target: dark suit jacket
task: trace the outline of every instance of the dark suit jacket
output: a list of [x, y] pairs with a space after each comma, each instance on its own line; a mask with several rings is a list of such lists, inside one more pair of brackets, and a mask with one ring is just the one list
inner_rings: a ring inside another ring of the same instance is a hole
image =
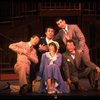
[[[75, 53], [75, 63], [74, 63], [74, 60], [72, 58], [69, 52], [66, 52], [62, 54], [62, 58], [63, 59], [62, 62], [63, 64], [62, 63], [63, 71], [65, 76], [65, 79], [70, 78], [70, 76], [71, 74], [74, 74], [75, 70], [77, 70], [77, 72], [80, 71], [84, 70], [87, 65], [87, 67], [89, 67], [92, 68], [93, 70], [96, 70], [97, 65], [95, 65], [94, 63], [86, 59], [85, 56], [83, 54], [80, 54], [80, 55], [77, 52]], [[86, 66], [82, 66], [81, 62], [84, 62], [85, 65], [86, 65]], [[74, 68], [76, 68], [74, 69]], [[74, 70], [74, 71], [73, 71]]]
[[42, 44], [47, 45], [46, 38], [47, 37], [40, 37], [40, 41], [38, 46], [37, 49], [37, 54], [39, 59], [39, 63], [37, 64], [38, 68], [38, 70], [39, 70], [41, 59], [42, 54], [46, 52], [44, 51], [40, 51], [39, 49], [39, 45], [41, 45], [39, 44], [44, 45]]

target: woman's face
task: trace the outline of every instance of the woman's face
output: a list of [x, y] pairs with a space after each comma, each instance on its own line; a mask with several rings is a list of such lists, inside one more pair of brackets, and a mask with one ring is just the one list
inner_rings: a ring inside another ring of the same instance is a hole
[[49, 52], [56, 52], [55, 46], [54, 45], [50, 45], [49, 48]]

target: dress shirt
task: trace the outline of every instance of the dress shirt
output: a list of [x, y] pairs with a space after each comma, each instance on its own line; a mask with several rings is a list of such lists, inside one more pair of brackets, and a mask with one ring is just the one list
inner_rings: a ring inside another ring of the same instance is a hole
[[69, 40], [70, 38], [68, 32], [68, 27], [66, 26], [67, 27], [63, 29], [64, 32], [67, 39]]
[[50, 39], [46, 38], [46, 41], [48, 45], [52, 40], [53, 39], [48, 40]]
[[73, 59], [74, 61], [75, 57], [75, 52], [73, 52], [72, 51], [71, 56]]

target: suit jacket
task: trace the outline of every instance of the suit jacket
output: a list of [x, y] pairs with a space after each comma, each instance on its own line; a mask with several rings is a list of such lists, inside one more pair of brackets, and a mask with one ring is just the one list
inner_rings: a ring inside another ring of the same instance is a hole
[[[17, 63], [14, 65], [18, 64], [16, 65], [21, 65], [26, 66], [26, 64], [29, 68], [30, 67], [31, 61], [35, 63], [38, 63], [38, 59], [36, 51], [33, 47], [30, 52], [29, 42], [25, 42], [21, 41], [22, 42], [14, 43], [9, 45], [9, 48], [17, 53]], [[26, 54], [26, 52], [27, 52], [27, 53]]]
[[[66, 52], [62, 54], [62, 60], [63, 58], [62, 63], [64, 64], [62, 64], [64, 75], [65, 73], [65, 79], [70, 78], [70, 75], [77, 71], [77, 72], [80, 71], [84, 70], [85, 68], [87, 66], [87, 67], [89, 67], [94, 70], [96, 70], [97, 65], [96, 65], [92, 62], [86, 59], [84, 55], [83, 54], [83, 53], [79, 55], [77, 51], [76, 50], [75, 57], [75, 64], [74, 61], [71, 56], [69, 52]], [[81, 62], [84, 62], [85, 65], [87, 65], [85, 66], [82, 66]], [[73, 70], [74, 70], [74, 71], [73, 72]]]
[[[85, 39], [85, 38], [83, 34], [77, 25], [68, 25], [68, 33], [71, 40], [72, 38], [75, 42], [77, 50], [78, 49], [80, 49], [86, 52], [89, 52], [89, 50], [85, 42], [86, 42]], [[58, 40], [62, 40], [65, 45], [66, 45], [66, 43], [67, 39], [65, 33], [62, 29], [60, 30], [59, 30], [58, 34], [55, 36], [53, 40], [57, 40], [56, 41]]]
[[[40, 44], [43, 45], [47, 45], [46, 37], [41, 37], [40, 39], [39, 46]], [[41, 58], [42, 54], [46, 52], [47, 51], [39, 51], [38, 49], [38, 55], [41, 60]]]

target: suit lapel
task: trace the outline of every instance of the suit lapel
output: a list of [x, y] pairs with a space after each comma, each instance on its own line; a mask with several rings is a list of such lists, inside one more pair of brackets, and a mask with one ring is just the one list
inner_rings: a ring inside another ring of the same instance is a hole
[[61, 33], [62, 39], [65, 45], [66, 45], [66, 39], [67, 41], [65, 34], [63, 30], [61, 30]]
[[[73, 30], [72, 32], [73, 28], [72, 30], [73, 27], [70, 25], [68, 25], [68, 34], [70, 39], [72, 39], [72, 34]], [[62, 29], [61, 33], [62, 35], [62, 39], [64, 43], [65, 45], [66, 43], [66, 39], [67, 41], [66, 35]]]
[[68, 58], [69, 60], [70, 58], [70, 62], [78, 68], [79, 68], [80, 57], [78, 53], [76, 51], [75, 56], [75, 63], [74, 60], [70, 54], [70, 53], [67, 54]]
[[73, 65], [74, 65], [74, 61], [70, 54], [68, 53], [66, 57], [68, 56], [68, 58]]
[[76, 61], [75, 59], [76, 65], [76, 67], [79, 68], [80, 62], [81, 58], [80, 60], [80, 54], [79, 56], [78, 52], [75, 53]]
[[68, 25], [68, 34], [70, 38], [71, 40], [72, 38], [72, 30], [73, 30], [71, 26], [72, 25]]

